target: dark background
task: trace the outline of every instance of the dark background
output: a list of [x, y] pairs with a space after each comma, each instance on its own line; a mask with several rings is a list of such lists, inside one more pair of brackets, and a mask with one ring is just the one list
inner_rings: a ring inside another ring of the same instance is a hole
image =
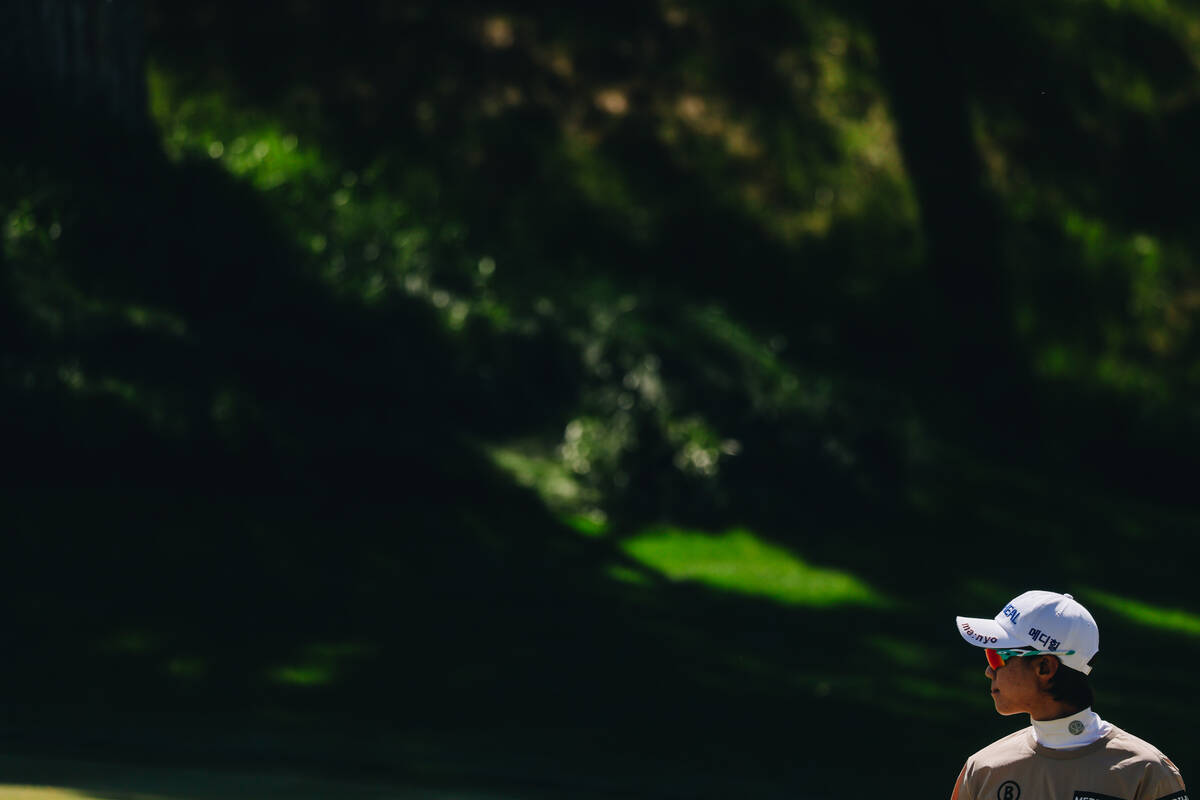
[[[798, 797], [947, 795], [965, 757], [1024, 721], [994, 716], [981, 657], [953, 632], [953, 615], [991, 616], [1027, 587], [1073, 592], [1098, 618], [1104, 637], [1093, 680], [1101, 716], [1157, 744], [1190, 776], [1197, 735], [1188, 721], [1200, 620], [1192, 594], [1198, 453], [1200, 10], [1191, 2], [671, 2], [545, 3], [45, 1], [0, 3], [7, 116], [0, 141], [0, 514], [5, 635], [3, 729], [8, 750], [196, 765], [281, 764], [343, 775], [476, 785], [531, 796]], [[786, 558], [839, 572], [867, 589], [851, 596], [808, 583], [784, 598], [770, 569], [731, 584], [733, 530]], [[638, 544], [681, 537], [718, 550], [692, 572]]]

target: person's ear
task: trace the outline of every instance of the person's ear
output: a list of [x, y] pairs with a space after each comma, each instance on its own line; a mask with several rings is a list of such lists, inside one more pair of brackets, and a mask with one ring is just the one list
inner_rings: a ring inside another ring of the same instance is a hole
[[1041, 678], [1050, 679], [1055, 675], [1059, 666], [1059, 662], [1057, 658], [1050, 656], [1045, 656], [1038, 659], [1036, 666], [1036, 674]]

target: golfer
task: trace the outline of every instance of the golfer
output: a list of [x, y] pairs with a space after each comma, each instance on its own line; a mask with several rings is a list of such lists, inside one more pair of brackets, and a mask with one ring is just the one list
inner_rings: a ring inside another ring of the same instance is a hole
[[985, 650], [992, 699], [999, 715], [1030, 714], [1031, 726], [1010, 734], [969, 757], [954, 786], [951, 800], [1187, 800], [1187, 790], [1177, 767], [1155, 747], [1101, 719], [1092, 709], [1093, 695], [1087, 679], [1100, 644], [1097, 624], [1089, 612], [1069, 594], [1030, 590], [1010, 601], [994, 619], [957, 617], [958, 631], [967, 642]]

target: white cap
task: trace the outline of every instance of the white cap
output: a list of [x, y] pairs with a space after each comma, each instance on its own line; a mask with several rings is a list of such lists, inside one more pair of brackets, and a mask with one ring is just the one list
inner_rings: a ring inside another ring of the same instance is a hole
[[994, 619], [956, 617], [959, 632], [968, 643], [984, 648], [1005, 649], [1032, 648], [1057, 655], [1064, 665], [1085, 674], [1092, 672], [1089, 662], [1099, 650], [1099, 637], [1097, 624], [1089, 612], [1069, 594], [1035, 590], [1025, 592], [1008, 603]]

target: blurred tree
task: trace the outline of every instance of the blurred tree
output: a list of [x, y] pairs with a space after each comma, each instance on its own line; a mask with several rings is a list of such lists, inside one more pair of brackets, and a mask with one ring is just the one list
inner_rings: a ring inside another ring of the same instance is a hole
[[143, 11], [139, 0], [5, 0], [0, 3], [0, 58], [11, 93], [40, 113], [84, 113], [101, 118], [128, 132], [148, 130], [145, 87]]
[[914, 185], [920, 209], [922, 231], [928, 250], [928, 267], [943, 305], [945, 345], [959, 379], [981, 399], [1003, 395], [1006, 406], [1015, 398], [1006, 388], [1020, 368], [1012, 344], [1012, 306], [1002, 275], [999, 211], [985, 186], [984, 171], [971, 123], [972, 85], [972, 52], [984, 46], [971, 38], [985, 20], [982, 13], [938, 0], [902, 9], [890, 3], [870, 3], [870, 12], [892, 105], [900, 132], [900, 145]]

